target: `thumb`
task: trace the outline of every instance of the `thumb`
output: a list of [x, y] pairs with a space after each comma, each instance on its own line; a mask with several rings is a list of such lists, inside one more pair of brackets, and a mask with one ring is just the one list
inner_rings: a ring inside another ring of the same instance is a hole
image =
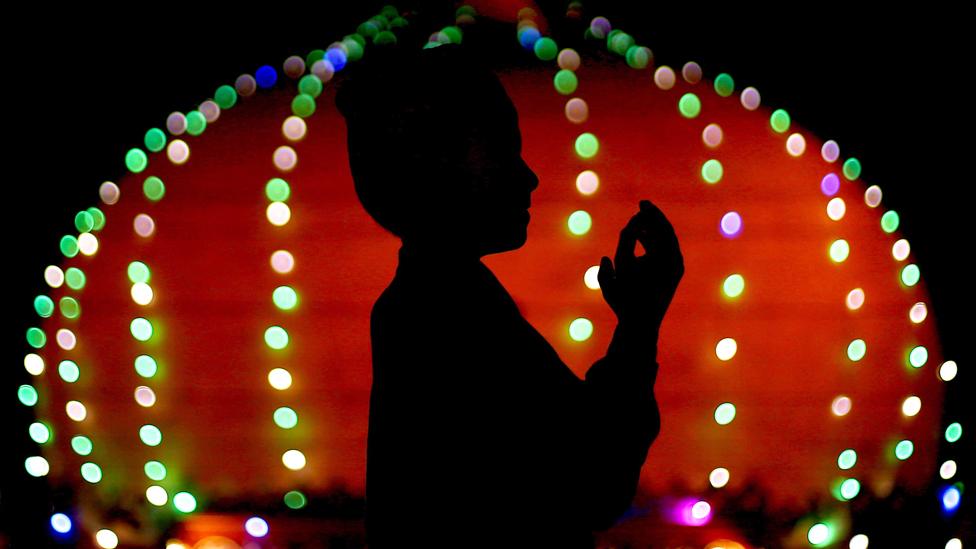
[[615, 279], [615, 271], [611, 260], [606, 256], [601, 256], [600, 265], [597, 275], [598, 282], [605, 298], [608, 297], [608, 293], [612, 293]]

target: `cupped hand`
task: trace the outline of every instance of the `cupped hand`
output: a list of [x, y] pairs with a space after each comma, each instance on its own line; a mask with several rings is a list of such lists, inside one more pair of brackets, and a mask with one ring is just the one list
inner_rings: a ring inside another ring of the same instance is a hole
[[[662, 211], [648, 200], [640, 200], [638, 213], [633, 216], [621, 231], [615, 257], [612, 263], [608, 256], [602, 256], [597, 277], [604, 299], [615, 313], [619, 323], [655, 327], [659, 327], [672, 300], [684, 271], [683, 259], [674, 229]], [[635, 255], [635, 244], [639, 240], [646, 253], [639, 257]]]

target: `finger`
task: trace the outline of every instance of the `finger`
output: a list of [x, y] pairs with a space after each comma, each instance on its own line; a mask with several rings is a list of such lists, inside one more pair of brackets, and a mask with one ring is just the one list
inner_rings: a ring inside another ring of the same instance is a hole
[[608, 257], [604, 256], [601, 259], [597, 275], [598, 282], [601, 288], [603, 288], [611, 286], [615, 275], [614, 269], [611, 261]]
[[615, 254], [614, 263], [616, 270], [631, 270], [635, 265], [636, 259], [634, 251], [638, 235], [638, 224], [640, 220], [636, 214], [628, 222], [620, 232], [617, 249]]
[[599, 285], [605, 301], [609, 304], [614, 303], [615, 293], [614, 294], [615, 273], [614, 268], [609, 257], [603, 256], [600, 262], [600, 266], [597, 275]]
[[647, 252], [655, 257], [667, 257], [669, 261], [674, 259], [674, 255], [680, 252], [676, 233], [671, 223], [660, 209], [648, 200], [640, 200], [640, 213], [641, 223], [638, 238]]

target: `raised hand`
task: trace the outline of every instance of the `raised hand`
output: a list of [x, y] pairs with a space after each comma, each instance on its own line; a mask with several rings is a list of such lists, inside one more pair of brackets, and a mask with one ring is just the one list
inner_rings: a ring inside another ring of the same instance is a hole
[[[633, 216], [621, 231], [614, 261], [606, 256], [602, 256], [597, 277], [604, 299], [615, 313], [620, 324], [643, 326], [658, 329], [671, 302], [684, 271], [683, 259], [675, 231], [663, 212], [648, 200], [641, 200], [639, 212]], [[639, 257], [635, 255], [635, 244], [639, 240], [647, 253]]]

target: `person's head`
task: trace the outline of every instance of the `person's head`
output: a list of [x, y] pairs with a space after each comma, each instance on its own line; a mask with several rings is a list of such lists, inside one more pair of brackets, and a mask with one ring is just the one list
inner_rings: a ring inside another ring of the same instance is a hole
[[408, 52], [399, 47], [376, 51], [339, 84], [335, 103], [347, 122], [350, 167], [358, 197], [367, 212], [383, 227], [407, 243], [451, 247], [447, 252], [479, 256], [517, 248], [525, 243], [531, 192], [538, 186], [538, 179], [521, 157], [521, 138], [516, 110], [497, 76], [459, 45], [449, 44]]

